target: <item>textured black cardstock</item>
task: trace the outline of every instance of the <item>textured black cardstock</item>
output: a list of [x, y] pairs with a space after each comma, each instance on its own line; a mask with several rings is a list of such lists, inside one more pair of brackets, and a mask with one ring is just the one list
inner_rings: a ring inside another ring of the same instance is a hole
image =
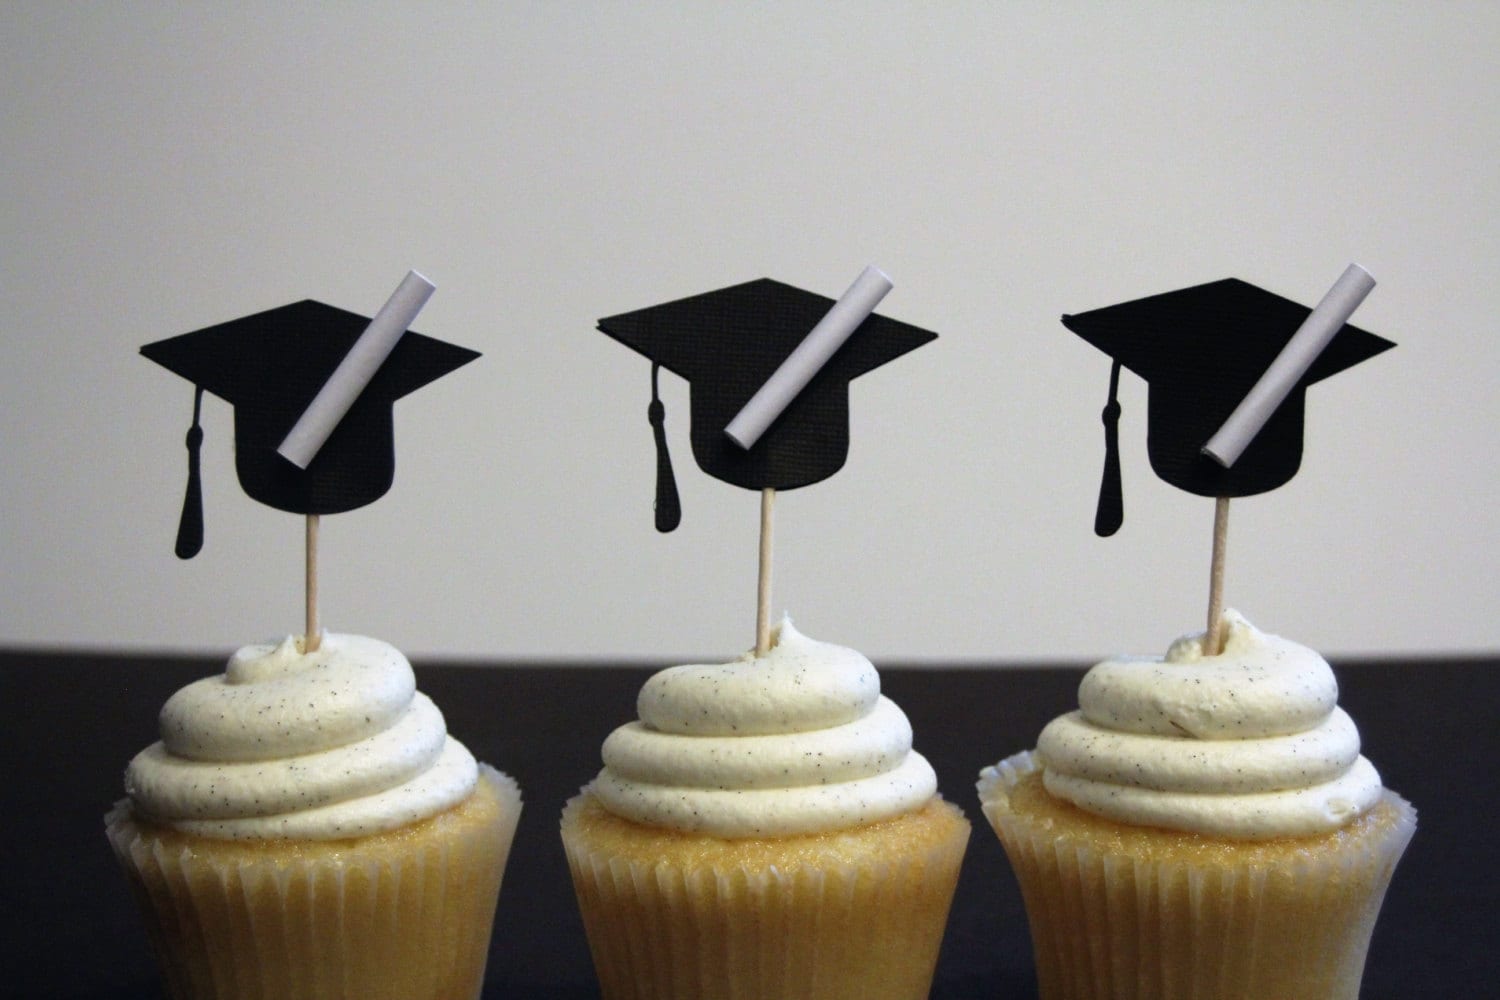
[[[367, 505], [388, 492], [394, 477], [393, 403], [397, 400], [478, 357], [478, 353], [407, 330], [305, 471], [276, 453], [282, 440], [367, 326], [371, 319], [309, 299], [146, 345], [141, 354], [234, 406], [235, 465], [241, 486], [250, 497], [273, 508], [300, 514], [335, 514]], [[196, 468], [196, 405], [194, 428], [189, 437], [190, 464]], [[190, 478], [188, 507], [197, 483]]]
[[[1152, 469], [1163, 481], [1193, 494], [1214, 497], [1242, 497], [1266, 492], [1287, 483], [1299, 470], [1302, 455], [1306, 388], [1395, 346], [1392, 342], [1347, 323], [1341, 328], [1233, 466], [1227, 469], [1200, 452], [1302, 325], [1312, 309], [1238, 279], [1230, 278], [1063, 317], [1063, 325], [1148, 382], [1147, 450]], [[1118, 504], [1117, 406], [1113, 383], [1106, 412], [1106, 470], [1096, 531], [1111, 534], [1124, 515]]]
[[[935, 333], [878, 315], [868, 316], [750, 449], [742, 449], [723, 432], [743, 406], [831, 308], [835, 300], [765, 278], [598, 320], [599, 330], [689, 382], [692, 452], [699, 467], [710, 476], [742, 488], [788, 490], [823, 481], [843, 467], [849, 448], [848, 382], [937, 338]], [[653, 398], [652, 411], [661, 456], [660, 404]]]

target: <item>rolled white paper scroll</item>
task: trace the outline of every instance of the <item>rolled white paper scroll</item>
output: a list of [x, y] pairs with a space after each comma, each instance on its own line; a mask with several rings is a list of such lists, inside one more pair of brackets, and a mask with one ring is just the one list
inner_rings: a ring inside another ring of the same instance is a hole
[[743, 407], [725, 429], [725, 433], [740, 447], [749, 450], [767, 429], [876, 307], [894, 285], [882, 271], [872, 265], [866, 267], [862, 273]]
[[278, 453], [300, 468], [306, 469], [389, 355], [430, 297], [436, 286], [414, 270], [409, 272], [353, 345], [278, 447]]
[[1232, 466], [1376, 284], [1375, 279], [1360, 265], [1351, 263], [1306, 319], [1280, 353], [1220, 428], [1200, 450], [1227, 469]]

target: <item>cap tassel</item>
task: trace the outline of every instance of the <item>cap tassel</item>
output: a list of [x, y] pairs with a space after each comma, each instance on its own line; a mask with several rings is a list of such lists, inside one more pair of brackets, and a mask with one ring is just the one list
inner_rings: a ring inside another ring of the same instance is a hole
[[1117, 396], [1121, 364], [1118, 360], [1112, 365], [1108, 403], [1101, 413], [1105, 431], [1105, 461], [1096, 514], [1094, 530], [1099, 537], [1108, 537], [1116, 533], [1123, 523], [1123, 495], [1119, 447], [1118, 427], [1121, 411]]
[[194, 557], [202, 549], [204, 538], [204, 522], [200, 462], [200, 456], [203, 434], [200, 424], [201, 402], [204, 390], [197, 386], [194, 399], [193, 422], [185, 441], [188, 452], [188, 479], [174, 551], [179, 558], [185, 560]]
[[652, 399], [648, 409], [648, 418], [652, 426], [657, 455], [656, 494], [654, 508], [656, 529], [663, 533], [671, 532], [679, 525], [681, 518], [681, 506], [670, 458], [664, 425], [665, 419], [665, 408], [658, 395], [658, 380], [659, 364], [653, 364], [651, 373]]

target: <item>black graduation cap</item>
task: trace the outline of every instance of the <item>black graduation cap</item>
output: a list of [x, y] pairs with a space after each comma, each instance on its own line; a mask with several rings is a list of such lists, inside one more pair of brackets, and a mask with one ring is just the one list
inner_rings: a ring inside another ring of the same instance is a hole
[[1301, 459], [1306, 387], [1394, 347], [1394, 343], [1347, 323], [1341, 327], [1236, 462], [1227, 469], [1201, 451], [1288, 343], [1312, 309], [1232, 277], [1061, 318], [1066, 327], [1115, 359], [1104, 417], [1106, 428], [1106, 467], [1095, 526], [1099, 535], [1113, 534], [1124, 516], [1120, 497], [1116, 389], [1121, 365], [1148, 381], [1148, 453], [1153, 471], [1169, 484], [1199, 496], [1240, 497], [1270, 491], [1294, 477]]
[[838, 472], [847, 457], [849, 440], [848, 381], [937, 338], [933, 332], [871, 313], [750, 448], [742, 448], [725, 434], [725, 427], [835, 304], [835, 300], [765, 278], [599, 320], [597, 329], [652, 360], [653, 400], [649, 412], [658, 448], [657, 529], [664, 531], [675, 529], [680, 516], [663, 429], [664, 412], [655, 391], [658, 365], [690, 381], [691, 444], [698, 466], [709, 475], [742, 488], [787, 490], [818, 482]]
[[189, 482], [176, 554], [189, 559], [202, 544], [201, 488], [198, 481], [199, 407], [205, 389], [234, 406], [236, 468], [241, 487], [254, 499], [275, 508], [301, 514], [333, 514], [361, 507], [383, 496], [394, 479], [393, 402], [480, 356], [476, 352], [409, 331], [404, 334], [304, 471], [277, 453], [283, 439], [369, 324], [371, 319], [309, 299], [146, 345], [140, 353], [198, 386], [193, 427], [188, 434]]

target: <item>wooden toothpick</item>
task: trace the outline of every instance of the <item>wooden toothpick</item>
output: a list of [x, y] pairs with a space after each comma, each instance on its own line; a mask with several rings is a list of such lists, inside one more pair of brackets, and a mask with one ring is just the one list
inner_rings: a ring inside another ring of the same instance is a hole
[[1205, 655], [1214, 656], [1223, 651], [1223, 629], [1222, 622], [1225, 555], [1230, 497], [1217, 497], [1215, 505], [1207, 628], [1203, 651]]
[[316, 514], [306, 515], [305, 539], [305, 574], [306, 626], [303, 646], [304, 654], [317, 651], [321, 643], [321, 632], [318, 613], [318, 578], [317, 555], [319, 523], [320, 517]]
[[757, 620], [755, 653], [757, 657], [763, 656], [770, 650], [770, 632], [773, 514], [775, 490], [770, 487], [761, 490]]

